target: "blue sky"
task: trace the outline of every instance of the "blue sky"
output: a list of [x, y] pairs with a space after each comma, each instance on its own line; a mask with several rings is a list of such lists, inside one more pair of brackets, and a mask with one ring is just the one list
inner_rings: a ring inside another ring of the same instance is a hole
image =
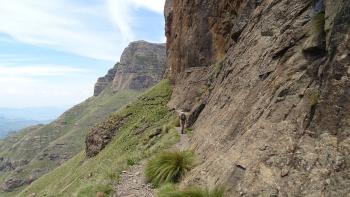
[[0, 107], [20, 108], [31, 107], [44, 107], [48, 106], [61, 107], [68, 107], [78, 103], [91, 96], [93, 92], [93, 86], [97, 78], [103, 75], [118, 61], [123, 49], [132, 41], [139, 40], [145, 40], [153, 42], [165, 42], [163, 13], [164, 0], [36, 0], [0, 0]]

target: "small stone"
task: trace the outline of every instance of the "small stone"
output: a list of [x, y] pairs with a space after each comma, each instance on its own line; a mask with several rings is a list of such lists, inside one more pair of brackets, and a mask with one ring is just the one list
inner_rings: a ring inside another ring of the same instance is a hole
[[281, 172], [281, 177], [284, 177], [288, 175], [289, 174], [289, 170], [287, 168], [283, 168]]
[[277, 97], [276, 102], [277, 103], [285, 100], [285, 97]]
[[260, 152], [261, 151], [263, 151], [267, 149], [268, 145], [265, 144], [259, 147]]

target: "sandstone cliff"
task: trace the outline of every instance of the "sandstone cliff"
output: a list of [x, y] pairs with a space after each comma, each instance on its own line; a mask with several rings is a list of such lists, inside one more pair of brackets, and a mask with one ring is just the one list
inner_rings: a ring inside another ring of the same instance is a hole
[[165, 44], [157, 44], [149, 43], [145, 41], [137, 41], [129, 44], [129, 45], [123, 52], [119, 62], [113, 68], [109, 70], [106, 76], [99, 78], [95, 86], [94, 96], [98, 96], [111, 82], [114, 91], [129, 89], [137, 90], [141, 90], [152, 86], [156, 83], [162, 79], [165, 69]]
[[350, 111], [350, 1], [346, 0], [325, 1], [326, 9], [321, 33], [325, 34], [325, 53], [318, 52], [306, 54], [302, 52], [305, 45], [312, 35], [311, 1], [307, 0], [220, 0], [189, 1], [185, 0], [168, 0], [165, 9], [166, 22], [168, 75], [173, 80], [175, 87], [171, 100], [168, 105], [172, 108], [181, 108], [190, 112], [189, 126], [193, 124], [192, 148], [203, 158], [203, 162], [184, 180], [184, 185], [198, 182], [202, 184], [223, 184], [227, 186], [230, 196], [345, 196], [350, 193]]

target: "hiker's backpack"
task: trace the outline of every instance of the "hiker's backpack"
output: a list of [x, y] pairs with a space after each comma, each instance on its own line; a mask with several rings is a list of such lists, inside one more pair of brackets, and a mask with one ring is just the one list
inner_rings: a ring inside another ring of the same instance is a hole
[[184, 121], [186, 120], [186, 115], [182, 113], [180, 116], [180, 118], [183, 122]]

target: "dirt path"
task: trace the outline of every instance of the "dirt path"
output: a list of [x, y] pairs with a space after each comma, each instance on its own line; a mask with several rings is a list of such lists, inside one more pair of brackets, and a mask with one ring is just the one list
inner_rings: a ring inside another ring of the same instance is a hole
[[[147, 183], [143, 175], [145, 165], [146, 161], [144, 161], [139, 164], [137, 164], [131, 167], [126, 171], [123, 171], [121, 178], [118, 184], [114, 186], [114, 190], [118, 192], [112, 196], [115, 197], [154, 197], [155, 195], [154, 190], [152, 187], [152, 185]], [[189, 139], [187, 135], [181, 135], [180, 133], [181, 129], [182, 128], [178, 127], [176, 129], [180, 135], [180, 141], [171, 148], [170, 149], [170, 150], [179, 149], [181, 150], [189, 147], [190, 143]]]
[[144, 161], [143, 163], [135, 165], [129, 168], [128, 171], [123, 171], [121, 178], [118, 184], [114, 188], [117, 193], [114, 197], [155, 197], [154, 192], [152, 186], [145, 181], [143, 176]]
[[180, 136], [180, 141], [176, 144], [170, 149], [181, 149], [179, 150], [187, 149], [190, 145], [190, 141], [187, 135], [188, 134], [181, 134], [181, 129], [180, 127], [176, 127], [176, 129], [178, 132]]

